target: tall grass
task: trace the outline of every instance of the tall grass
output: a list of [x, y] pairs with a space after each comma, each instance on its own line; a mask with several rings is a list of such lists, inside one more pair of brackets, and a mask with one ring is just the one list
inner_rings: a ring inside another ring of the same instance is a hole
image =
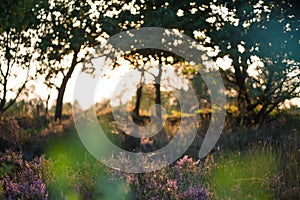
[[221, 155], [215, 159], [215, 164], [208, 181], [214, 198], [219, 199], [233, 199], [237, 200], [252, 199], [272, 199], [273, 192], [271, 188], [272, 181], [278, 172], [278, 160], [275, 153], [270, 149], [260, 149], [251, 150], [244, 152], [239, 152], [221, 153]]

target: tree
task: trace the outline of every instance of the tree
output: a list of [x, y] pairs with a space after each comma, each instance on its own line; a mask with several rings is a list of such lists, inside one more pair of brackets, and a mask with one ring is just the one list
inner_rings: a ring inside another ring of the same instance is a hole
[[37, 7], [44, 2], [40, 0], [13, 1], [5, 1], [0, 4], [1, 13], [0, 14], [0, 73], [0, 113], [4, 112], [15, 103], [17, 99], [25, 88], [28, 82], [35, 78], [35, 71], [32, 64], [36, 56], [36, 51], [38, 43], [37, 37], [39, 29], [39, 25], [35, 19], [37, 12]]
[[216, 34], [210, 34], [211, 38], [215, 41], [220, 50], [218, 56], [228, 55], [232, 59], [233, 69], [227, 70], [223, 75], [224, 79], [233, 84], [233, 87], [238, 91], [237, 100], [240, 116], [240, 122], [244, 124], [260, 123], [264, 121], [269, 113], [281, 103], [288, 99], [299, 96], [299, 53], [296, 48], [299, 48], [299, 19], [292, 17], [293, 13], [288, 9], [292, 6], [282, 1], [237, 1], [235, 2], [227, 2], [228, 9], [234, 11], [234, 17], [237, 20], [225, 21], [224, 19], [214, 22], [214, 27], [221, 23], [224, 24]]
[[[142, 26], [156, 26], [168, 28], [175, 28], [194, 38], [211, 52], [212, 57], [216, 60], [221, 57], [228, 56], [232, 61], [232, 67], [228, 70], [219, 69], [225, 81], [227, 81], [231, 88], [237, 91], [237, 105], [239, 109], [240, 123], [245, 124], [259, 123], [275, 108], [285, 100], [299, 96], [299, 51], [299, 17], [296, 12], [297, 3], [289, 1], [275, 1], [269, 0], [261, 1], [257, 0], [253, 1], [243, 0], [228, 1], [221, 0], [216, 2], [204, 1], [199, 2], [189, 1], [183, 1], [179, 2], [171, 1], [167, 2], [161, 1], [148, 1], [144, 3], [139, 2], [137, 7], [141, 7], [140, 15], [142, 22]], [[251, 67], [256, 64], [255, 57], [264, 65], [252, 71], [258, 72], [258, 76], [251, 76]], [[155, 16], [161, 16], [158, 20]], [[259, 72], [263, 69], [263, 73]]]
[[[84, 52], [87, 47], [92, 47], [100, 43], [97, 39], [101, 34], [100, 23], [101, 25], [101, 18], [105, 12], [103, 7], [101, 6], [102, 12], [99, 12], [99, 5], [89, 1], [70, 0], [66, 1], [55, 0], [48, 4], [50, 5], [46, 8], [46, 12], [41, 17], [41, 22], [45, 25], [44, 34], [40, 48], [43, 53], [43, 58], [41, 60], [44, 66], [43, 71], [45, 75], [45, 82], [49, 87], [57, 89], [58, 93], [56, 102], [55, 117], [56, 120], [62, 118], [63, 99], [67, 84], [78, 64], [83, 61], [84, 56]], [[93, 6], [97, 6], [95, 10]]]

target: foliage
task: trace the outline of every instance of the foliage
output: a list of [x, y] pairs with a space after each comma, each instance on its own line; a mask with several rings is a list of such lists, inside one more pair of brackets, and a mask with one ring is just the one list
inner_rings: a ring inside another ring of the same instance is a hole
[[106, 11], [101, 12], [102, 7], [89, 1], [64, 1], [54, 0], [42, 9], [46, 11], [40, 14], [39, 19], [44, 26], [43, 35], [39, 49], [41, 49], [43, 55], [40, 59], [42, 66], [41, 71], [44, 76], [45, 83], [48, 87], [58, 89], [58, 94], [56, 103], [55, 118], [60, 119], [62, 115], [63, 99], [64, 94], [68, 81], [71, 77], [78, 63], [82, 62], [85, 55], [84, 49], [88, 47], [92, 47], [100, 43], [97, 39], [101, 36], [100, 24], [100, 19]]
[[[262, 1], [224, 1], [203, 1], [199, 2], [189, 1], [183, 1], [179, 2], [171, 1], [165, 2], [161, 1], [133, 2], [136, 9], [135, 18], [132, 23], [128, 22], [124, 29], [130, 29], [134, 27], [148, 27], [150, 26], [161, 27], [179, 30], [197, 40], [215, 60], [226, 57], [232, 61], [231, 66], [227, 69], [219, 68], [229, 92], [236, 91], [235, 97], [239, 110], [240, 124], [250, 124], [263, 122], [267, 115], [275, 108], [286, 99], [291, 99], [295, 97], [299, 97], [299, 53], [297, 50], [299, 47], [299, 17], [296, 11], [298, 5], [296, 1], [274, 1], [270, 0]], [[159, 20], [154, 16], [162, 16]], [[155, 50], [151, 52], [155, 55]]]
[[[17, 99], [25, 88], [28, 82], [35, 77], [35, 70], [32, 64], [36, 58], [38, 52], [37, 48], [38, 44], [39, 24], [36, 19], [37, 12], [34, 8], [43, 4], [43, 0], [31, 0], [17, 1], [13, 2], [4, 0], [1, 4], [0, 25], [0, 64], [1, 62], [0, 71], [0, 111], [1, 113], [5, 112]], [[9, 101], [10, 97], [12, 101]]]

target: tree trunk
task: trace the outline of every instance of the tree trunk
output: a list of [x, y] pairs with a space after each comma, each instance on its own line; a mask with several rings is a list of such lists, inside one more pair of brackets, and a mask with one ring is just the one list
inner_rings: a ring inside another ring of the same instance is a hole
[[49, 106], [50, 94], [48, 94], [45, 107], [45, 116], [48, 117], [49, 111]]
[[[155, 100], [155, 104], [161, 105], [161, 97], [160, 84], [154, 84], [155, 88], [155, 95], [156, 93]], [[156, 109], [156, 117], [160, 119], [162, 118], [161, 109]]]
[[136, 116], [139, 116], [139, 113], [141, 101], [142, 95], [142, 90], [143, 86], [141, 86], [137, 89], [136, 94], [136, 98], [135, 107], [133, 111]]
[[236, 59], [235, 57], [233, 64], [234, 64], [235, 74], [236, 84], [238, 87], [238, 96], [237, 100], [239, 112], [240, 114], [239, 113], [240, 121], [239, 119], [240, 124], [246, 124], [250, 122], [251, 122], [253, 113], [252, 112], [251, 107], [251, 103], [249, 98], [248, 93], [246, 86], [246, 79], [247, 73], [243, 67], [241, 70], [241, 65], [238, 61], [238, 56]]
[[[63, 83], [59, 89], [58, 90], [58, 96], [56, 101], [55, 116], [55, 120], [60, 120], [62, 116], [63, 99], [63, 98], [66, 86], [67, 81], [63, 81]], [[65, 80], [65, 76], [64, 79], [62, 80]]]
[[[155, 82], [156, 81], [154, 85], [155, 87], [155, 104], [161, 105], [161, 94], [160, 85], [162, 73], [162, 69], [160, 65], [159, 66], [159, 71], [157, 77], [155, 78]], [[161, 109], [156, 109], [156, 116], [158, 119], [162, 119], [162, 116]]]
[[77, 56], [79, 51], [74, 51], [74, 53], [70, 69], [69, 70], [64, 78], [63, 78], [61, 86], [58, 89], [58, 96], [56, 101], [55, 116], [55, 120], [60, 120], [62, 118], [63, 100], [64, 95], [67, 84], [77, 64]]
[[7, 85], [8, 79], [7, 81], [8, 77], [7, 79], [8, 75], [8, 71], [7, 71], [5, 76], [2, 78], [4, 79], [3, 84], [3, 94], [2, 98], [0, 102], [0, 112], [3, 113], [4, 113], [7, 108], [6, 104], [7, 102], [6, 103], [7, 93]]
[[140, 107], [142, 96], [142, 92], [144, 81], [144, 70], [143, 65], [141, 69], [138, 68], [136, 68], [140, 70], [138, 71], [141, 71], [140, 84], [141, 84], [138, 88], [136, 92], [136, 98], [135, 107], [133, 112], [138, 118], [139, 114]]
[[[154, 84], [155, 90], [155, 104], [160, 105], [161, 105], [161, 87], [160, 85], [162, 73], [162, 69], [160, 65], [159, 66], [159, 72], [157, 77], [155, 77], [155, 79], [156, 83]], [[153, 137], [156, 145], [160, 148], [161, 148], [167, 144], [168, 142], [168, 138], [165, 130], [163, 126], [162, 130], [161, 130]], [[162, 120], [162, 116], [161, 109], [156, 109], [156, 117], [160, 120], [158, 121]]]

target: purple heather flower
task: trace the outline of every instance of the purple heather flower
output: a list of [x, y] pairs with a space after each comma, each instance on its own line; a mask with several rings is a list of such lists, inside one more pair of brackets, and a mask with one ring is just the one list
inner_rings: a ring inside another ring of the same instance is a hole
[[167, 180], [167, 186], [170, 188], [172, 188], [176, 190], [178, 189], [177, 182], [173, 180]]

